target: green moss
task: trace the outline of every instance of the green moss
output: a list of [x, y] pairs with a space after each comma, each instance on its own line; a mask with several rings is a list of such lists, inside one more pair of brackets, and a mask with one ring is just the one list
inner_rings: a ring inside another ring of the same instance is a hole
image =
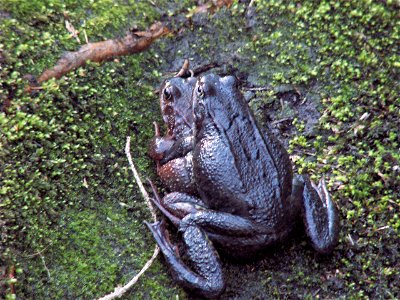
[[[42, 85], [42, 89], [30, 95], [23, 90], [27, 83], [22, 77], [26, 74], [37, 75], [54, 64], [63, 51], [76, 49], [80, 46], [68, 35], [63, 20], [67, 18], [81, 31], [84, 25], [90, 40], [97, 40], [99, 36], [115, 36], [115, 31], [126, 29], [135, 15], [138, 26], [149, 26], [158, 13], [147, 4], [141, 3], [136, 6], [126, 2], [117, 3], [108, 1], [79, 3], [28, 1], [3, 2], [1, 7], [9, 13], [0, 25], [2, 36], [0, 42], [4, 50], [5, 65], [0, 74], [2, 85], [0, 99], [5, 106], [0, 115], [0, 149], [2, 182], [0, 192], [2, 196], [0, 219], [5, 220], [7, 226], [2, 229], [1, 264], [14, 265], [20, 270], [15, 287], [19, 298], [93, 298], [111, 292], [116, 285], [126, 283], [144, 264], [151, 255], [154, 243], [149, 237], [142, 222], [150, 217], [133, 180], [124, 152], [126, 135], [132, 135], [132, 150], [137, 167], [143, 174], [152, 175], [151, 163], [146, 156], [147, 142], [153, 134], [152, 121], [156, 119], [157, 101], [152, 87], [142, 81], [160, 80], [151, 73], [144, 71], [151, 56], [136, 55], [101, 65], [89, 64], [57, 80], [50, 80]], [[171, 284], [160, 271], [161, 266], [155, 263], [153, 275], [141, 281], [142, 286], [154, 288]], [[164, 298], [177, 292], [172, 286], [168, 291], [160, 287], [157, 294]], [[133, 293], [147, 295], [147, 290], [136, 289]], [[13, 297], [6, 291], [0, 291], [1, 296]], [[146, 9], [146, 16], [140, 13]], [[86, 20], [86, 26], [80, 21]]]
[[[355, 297], [374, 297], [373, 283], [388, 297], [394, 297], [398, 292], [393, 283], [400, 275], [397, 271], [385, 279], [380, 275], [385, 263], [394, 266], [393, 261], [398, 256], [389, 250], [390, 262], [373, 259], [376, 249], [393, 249], [400, 236], [398, 224], [399, 200], [399, 140], [398, 136], [400, 104], [398, 100], [399, 88], [399, 69], [394, 67], [398, 50], [393, 44], [399, 42], [398, 3], [390, 2], [385, 3], [370, 1], [355, 4], [342, 1], [330, 1], [293, 3], [289, 1], [257, 1], [256, 10], [260, 13], [256, 33], [243, 49], [243, 53], [248, 57], [256, 55], [258, 64], [253, 67], [257, 71], [261, 66], [268, 70], [259, 70], [260, 77], [266, 80], [258, 85], [289, 83], [304, 86], [306, 91], [317, 90], [321, 97], [323, 114], [317, 127], [311, 136], [302, 134], [303, 128], [297, 128], [297, 134], [290, 141], [289, 148], [293, 153], [298, 171], [313, 174], [315, 179], [328, 174], [332, 196], [336, 200], [344, 218], [343, 231], [359, 238], [357, 243], [362, 244], [363, 251], [357, 252], [357, 259], [340, 269], [345, 279], [346, 296]], [[302, 152], [316, 154], [309, 158], [297, 156]], [[268, 108], [273, 108], [270, 97], [263, 101]], [[352, 284], [352, 279], [358, 283]]]

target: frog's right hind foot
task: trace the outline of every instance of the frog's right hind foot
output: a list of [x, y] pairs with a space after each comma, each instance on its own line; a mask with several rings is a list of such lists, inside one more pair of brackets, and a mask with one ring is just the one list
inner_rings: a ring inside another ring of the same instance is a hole
[[337, 244], [339, 233], [339, 222], [338, 211], [335, 205], [331, 199], [326, 186], [324, 179], [320, 180], [317, 187], [307, 176], [301, 176], [304, 183], [303, 198], [303, 216], [307, 234], [310, 238], [314, 249], [321, 253], [330, 253]]
[[222, 270], [217, 253], [203, 230], [196, 226], [189, 226], [183, 233], [183, 239], [186, 245], [187, 250], [186, 255], [192, 264], [193, 270], [182, 260], [178, 253], [177, 249], [173, 246], [169, 240], [168, 234], [164, 227], [163, 223], [157, 222], [152, 224], [145, 222], [155, 239], [175, 280], [183, 287], [198, 295], [208, 298], [214, 298], [219, 296], [225, 289], [225, 283], [223, 277]]

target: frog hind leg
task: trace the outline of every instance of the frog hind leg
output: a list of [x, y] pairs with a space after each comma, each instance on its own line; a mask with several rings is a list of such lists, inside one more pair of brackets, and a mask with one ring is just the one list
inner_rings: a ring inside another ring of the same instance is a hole
[[299, 176], [295, 178], [303, 183], [302, 201], [303, 207], [302, 211], [306, 232], [311, 240], [312, 245], [315, 250], [321, 253], [327, 253], [331, 252], [338, 242], [339, 230], [339, 218], [337, 209], [334, 203], [331, 199], [324, 181], [322, 178], [317, 186], [306, 176]]
[[150, 224], [146, 222], [146, 224], [152, 233], [165, 258], [166, 263], [169, 267], [174, 278], [181, 286], [201, 296], [208, 298], [218, 297], [225, 289], [225, 283], [219, 258], [212, 244], [207, 237], [205, 232], [198, 226], [189, 226], [183, 233], [183, 239], [187, 249], [187, 255], [193, 266], [193, 270], [187, 266], [177, 253], [175, 247], [170, 243], [166, 232], [160, 222]]

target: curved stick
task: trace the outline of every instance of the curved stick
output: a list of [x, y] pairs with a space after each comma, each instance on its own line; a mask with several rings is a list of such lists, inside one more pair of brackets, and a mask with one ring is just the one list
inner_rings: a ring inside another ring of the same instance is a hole
[[[113, 292], [98, 299], [99, 300], [109, 300], [121, 297], [124, 293], [130, 289], [138, 280], [143, 273], [150, 267], [160, 251], [160, 247], [156, 246], [152, 256], [146, 263], [137, 275], [130, 280], [126, 285], [122, 286], [117, 286]], [[129, 164], [134, 175], [135, 180], [138, 185], [140, 190], [151, 213], [154, 222], [157, 222], [156, 213], [151, 203], [150, 197], [145, 189], [137, 171], [134, 165], [130, 152], [130, 136], [128, 136], [126, 142], [125, 153], [128, 159]]]

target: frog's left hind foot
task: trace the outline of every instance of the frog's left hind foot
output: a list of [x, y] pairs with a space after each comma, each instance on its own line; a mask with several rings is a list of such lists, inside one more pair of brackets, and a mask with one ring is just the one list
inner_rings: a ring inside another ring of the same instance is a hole
[[303, 217], [307, 234], [310, 238], [314, 249], [321, 253], [327, 253], [331, 252], [338, 242], [339, 230], [339, 220], [337, 208], [331, 199], [324, 180], [320, 180], [317, 187], [307, 176], [302, 176], [302, 181], [304, 182], [303, 199]]

